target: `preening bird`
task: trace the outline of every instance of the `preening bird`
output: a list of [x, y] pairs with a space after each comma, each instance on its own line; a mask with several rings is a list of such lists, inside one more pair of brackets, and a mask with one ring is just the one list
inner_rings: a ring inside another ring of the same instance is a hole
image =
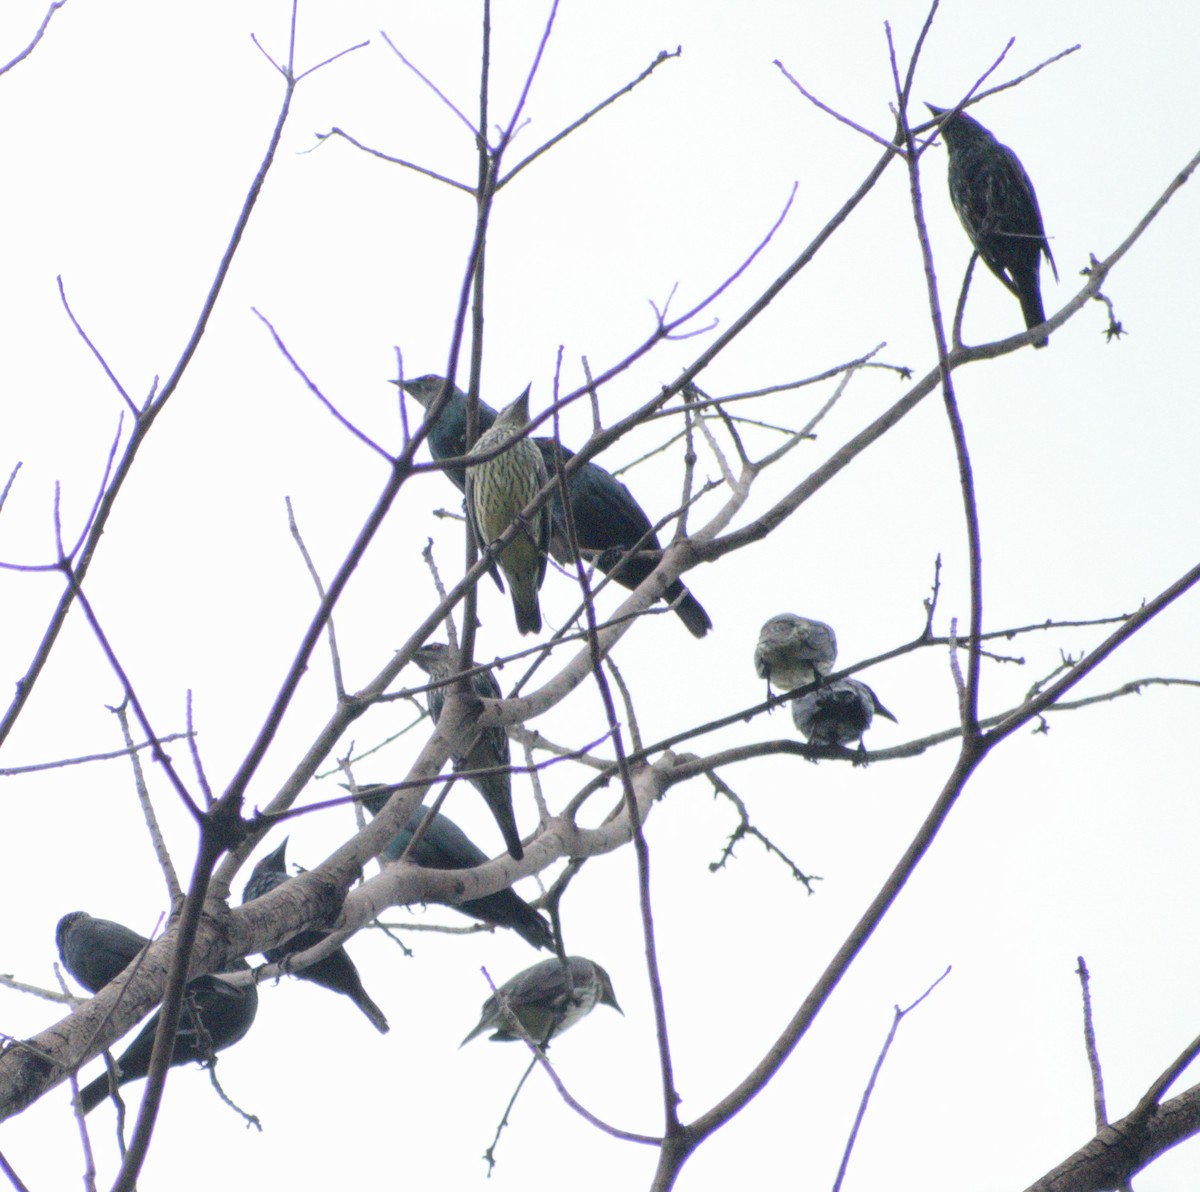
[[[382, 1011], [366, 992], [356, 967], [344, 947], [340, 947], [312, 965], [296, 971], [293, 975], [349, 997], [380, 1033], [388, 1033], [389, 1025]], [[286, 848], [288, 841], [286, 837], [279, 846], [256, 865], [243, 891], [243, 904], [253, 901], [290, 880], [286, 870]], [[282, 944], [263, 953], [267, 961], [275, 963], [316, 945], [328, 936], [328, 931], [311, 929], [302, 931]]]
[[570, 956], [566, 965], [556, 956], [524, 970], [498, 988], [482, 1005], [480, 1020], [459, 1046], [492, 1029], [491, 1041], [512, 1041], [523, 1038], [509, 1014], [515, 1015], [530, 1038], [542, 1047], [586, 1016], [598, 1004], [609, 1005], [621, 1013], [609, 975], [600, 965], [583, 957]]
[[865, 751], [863, 737], [876, 713], [896, 723], [896, 717], [882, 705], [876, 694], [865, 682], [852, 678], [843, 678], [820, 687], [792, 703], [793, 722], [803, 736], [814, 745], [846, 745], [858, 739], [860, 750]]
[[[589, 461], [567, 478], [567, 487], [577, 541], [582, 554], [623, 587], [633, 591], [657, 565], [661, 544], [650, 519], [626, 486], [594, 461]], [[427, 436], [431, 454], [436, 461], [465, 456], [467, 395], [451, 384], [451, 395]], [[669, 585], [663, 595], [692, 635], [702, 638], [712, 626], [708, 614], [680, 580]], [[562, 565], [574, 564], [566, 518], [560, 494], [556, 491], [551, 503], [552, 532], [549, 552]], [[403, 382], [403, 388], [428, 410], [446, 382], [441, 376], [429, 375]], [[557, 467], [554, 440], [540, 437], [533, 439], [541, 451], [548, 475], [554, 477]], [[478, 402], [479, 433], [493, 426], [497, 413], [483, 401]], [[465, 468], [448, 465], [445, 473], [461, 490], [465, 488]], [[563, 465], [574, 457], [574, 452], [563, 446]]]
[[[511, 763], [509, 741], [504, 728], [495, 726], [481, 730], [465, 759], [458, 764], [460, 769], [493, 771], [472, 776], [470, 781], [483, 797], [499, 827], [510, 855], [519, 860], [523, 858], [523, 849], [514, 814], [509, 767]], [[448, 647], [443, 643], [427, 643], [415, 652], [413, 660], [434, 680], [447, 680], [454, 675], [454, 660]], [[471, 677], [472, 690], [479, 696], [497, 699], [501, 698], [501, 691], [491, 671], [483, 669]], [[429, 712], [435, 724], [440, 720], [448, 690], [439, 686], [428, 691]]]
[[502, 410], [489, 430], [480, 436], [473, 449], [472, 459], [484, 456], [503, 448], [499, 454], [468, 466], [466, 473], [466, 508], [480, 551], [486, 551], [516, 521], [520, 521], [519, 531], [489, 562], [489, 570], [502, 592], [501, 570], [508, 582], [518, 631], [523, 634], [540, 632], [542, 625], [538, 596], [545, 574], [551, 535], [551, 512], [545, 505], [527, 522], [518, 515], [547, 483], [547, 472], [541, 450], [523, 434], [529, 423], [529, 389]]
[[[1057, 280], [1056, 266], [1045, 233], [1038, 201], [1031, 181], [1013, 150], [997, 141], [992, 133], [961, 111], [947, 118], [949, 110], [926, 104], [934, 117], [942, 121], [940, 130], [948, 152], [948, 184], [952, 202], [973, 246], [989, 268], [1019, 300], [1027, 329], [1046, 322], [1040, 290], [1040, 256], [1044, 254]], [[1043, 348], [1049, 341], [1044, 337], [1033, 345]]]
[[828, 624], [789, 613], [783, 613], [770, 618], [762, 627], [754, 652], [755, 673], [767, 681], [768, 699], [772, 693], [772, 685], [782, 694], [817, 681], [832, 670], [837, 656], [836, 635]]
[[[552, 949], [554, 936], [547, 920], [509, 888], [471, 901], [448, 905], [465, 915], [501, 927], [511, 928], [536, 949]], [[441, 813], [437, 813], [408, 856], [409, 860], [421, 867], [449, 870], [473, 868], [490, 860], [454, 822]], [[429, 809], [420, 806], [412, 813], [406, 825], [390, 842], [382, 855], [385, 859], [394, 861], [403, 856]], [[378, 814], [390, 796], [390, 790], [385, 786], [374, 784], [358, 788], [363, 804], [374, 814]]]
[[[254, 985], [234, 986], [216, 976], [201, 976], [188, 983], [170, 1062], [175, 1067], [194, 1061], [208, 1066], [214, 1054], [238, 1042], [249, 1031], [257, 1011], [257, 990]], [[99, 919], [79, 911], [62, 916], [56, 927], [56, 944], [65, 969], [89, 992], [96, 993], [117, 976], [150, 944], [149, 939], [114, 921]], [[118, 1087], [147, 1075], [160, 1014], [156, 1011], [116, 1062], [120, 1070]], [[85, 1114], [110, 1095], [110, 1084], [107, 1072], [84, 1087], [80, 1094]], [[229, 968], [243, 970], [249, 967], [239, 960]]]

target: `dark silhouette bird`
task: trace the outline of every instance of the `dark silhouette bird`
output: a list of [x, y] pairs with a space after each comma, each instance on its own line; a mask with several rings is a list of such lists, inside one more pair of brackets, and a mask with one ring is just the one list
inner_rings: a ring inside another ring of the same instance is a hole
[[[344, 947], [340, 947], [327, 956], [306, 968], [296, 971], [294, 975], [350, 998], [380, 1033], [388, 1033], [389, 1025], [383, 1012], [366, 993], [356, 967]], [[280, 846], [256, 865], [243, 891], [243, 904], [253, 901], [288, 881], [285, 855], [288, 838]], [[302, 931], [279, 946], [266, 950], [263, 954], [268, 962], [275, 963], [316, 945], [329, 935], [328, 931], [310, 929]]]
[[149, 939], [114, 921], [96, 918], [85, 912], [76, 911], [63, 915], [56, 927], [56, 944], [62, 962], [67, 971], [89, 992], [95, 994], [123, 971], [150, 943]]
[[[582, 554], [623, 587], [633, 591], [656, 567], [662, 546], [650, 520], [627, 487], [594, 461], [588, 461], [568, 478], [567, 486], [577, 541]], [[452, 394], [427, 437], [434, 460], [465, 456], [467, 395], [452, 385]], [[712, 626], [707, 613], [681, 581], [676, 580], [667, 587], [664, 597], [693, 635], [702, 638]], [[558, 491], [552, 499], [550, 553], [562, 565], [574, 564], [564, 507]], [[427, 410], [446, 384], [441, 376], [429, 375], [402, 384]], [[541, 437], [534, 439], [542, 453], [548, 476], [554, 477], [557, 467], [554, 440]], [[492, 426], [497, 412], [481, 401], [477, 406], [480, 433]], [[465, 487], [465, 469], [449, 465], [445, 473], [462, 491]], [[562, 446], [563, 466], [574, 457], [574, 452]]]
[[[553, 935], [548, 921], [509, 888], [471, 901], [448, 905], [465, 915], [501, 927], [510, 927], [536, 949], [553, 949]], [[426, 830], [408, 855], [409, 860], [421, 867], [448, 870], [473, 868], [489, 860], [486, 854], [474, 844], [456, 824], [443, 814], [436, 812]], [[398, 860], [403, 856], [429, 809], [420, 806], [412, 813], [406, 825], [390, 842], [382, 855], [387, 860]], [[390, 788], [376, 784], [358, 788], [363, 804], [374, 814], [378, 814], [391, 795]]]
[[[503, 727], [489, 727], [481, 730], [465, 759], [455, 762], [458, 768], [468, 770], [492, 770], [472, 777], [470, 781], [483, 797], [499, 827], [510, 855], [518, 861], [524, 856], [513, 808], [510, 770], [511, 758], [508, 737]], [[454, 660], [448, 647], [444, 643], [432, 642], [415, 651], [413, 660], [434, 680], [448, 680], [455, 674]], [[471, 677], [472, 690], [480, 697], [501, 699], [501, 691], [491, 671], [483, 669]], [[429, 712], [435, 724], [439, 721], [446, 701], [447, 687], [436, 687], [428, 692]]]
[[[954, 206], [972, 244], [991, 271], [1019, 299], [1027, 329], [1046, 322], [1040, 290], [1040, 257], [1043, 252], [1057, 278], [1057, 271], [1044, 230], [1043, 221], [1033, 185], [1015, 153], [969, 115], [959, 112], [946, 119], [949, 110], [926, 105], [936, 118], [942, 120], [940, 131], [947, 147], [949, 192]], [[1043, 348], [1049, 341], [1044, 337], [1033, 345]]]
[[466, 508], [480, 551], [485, 551], [517, 520], [520, 524], [519, 532], [489, 562], [489, 571], [503, 592], [502, 571], [508, 582], [519, 634], [538, 633], [543, 625], [537, 596], [545, 575], [551, 536], [551, 512], [545, 505], [528, 522], [519, 515], [547, 482], [547, 472], [541, 451], [524, 433], [529, 423], [529, 389], [502, 410], [489, 430], [479, 437], [472, 452], [473, 459], [503, 448], [500, 454], [468, 466], [466, 476]]
[[564, 1032], [589, 1013], [598, 1004], [609, 1005], [621, 1013], [609, 975], [599, 964], [580, 956], [567, 957], [567, 966], [556, 956], [524, 970], [498, 988], [482, 1005], [480, 1021], [464, 1039], [462, 1045], [488, 1030], [493, 1030], [491, 1041], [512, 1041], [523, 1038], [508, 1013], [515, 1014], [525, 1031], [535, 1043], [545, 1046], [551, 1038]]
[[762, 627], [754, 652], [755, 673], [767, 681], [768, 699], [771, 695], [773, 682], [779, 692], [787, 692], [820, 680], [832, 670], [837, 654], [836, 635], [828, 624], [789, 613], [783, 613], [770, 618]]
[[846, 745], [858, 739], [860, 752], [865, 752], [863, 737], [876, 713], [896, 723], [896, 717], [882, 705], [876, 694], [865, 682], [852, 678], [843, 678], [822, 686], [792, 702], [793, 723], [811, 744], [832, 746]]
[[[240, 1041], [248, 1032], [255, 1018], [258, 1002], [257, 989], [253, 983], [235, 986], [215, 976], [204, 976], [188, 982], [169, 1066], [181, 1066], [191, 1062], [211, 1067], [216, 1053]], [[120, 1074], [116, 1085], [121, 1086], [147, 1075], [160, 1013], [155, 1012], [129, 1046], [116, 1061]], [[80, 1090], [83, 1113], [88, 1113], [111, 1093], [109, 1074], [105, 1072]], [[240, 960], [230, 965], [230, 970], [247, 970], [250, 966]]]

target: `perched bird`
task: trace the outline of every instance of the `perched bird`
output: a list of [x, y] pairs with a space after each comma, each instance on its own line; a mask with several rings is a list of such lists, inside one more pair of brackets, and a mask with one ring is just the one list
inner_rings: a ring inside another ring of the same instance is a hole
[[[383, 1012], [366, 993], [356, 967], [344, 947], [340, 947], [326, 957], [293, 975], [349, 997], [380, 1033], [388, 1033], [389, 1025]], [[243, 891], [243, 904], [253, 901], [290, 880], [286, 870], [286, 848], [289, 838], [285, 838], [281, 845], [256, 865]], [[268, 962], [275, 963], [316, 945], [329, 935], [328, 931], [308, 929], [290, 938], [285, 944], [266, 950], [263, 954]]]
[[567, 957], [567, 966], [556, 956], [524, 970], [498, 988], [482, 1005], [480, 1021], [459, 1046], [492, 1029], [491, 1041], [517, 1041], [523, 1037], [510, 1018], [509, 1011], [515, 1014], [525, 1031], [535, 1043], [545, 1046], [552, 1037], [564, 1032], [589, 1013], [599, 1003], [609, 1005], [621, 1013], [609, 975], [600, 965], [581, 956]]
[[[457, 763], [458, 768], [468, 770], [491, 770], [495, 772], [473, 776], [470, 781], [484, 798], [501, 832], [510, 855], [519, 861], [524, 854], [514, 815], [509, 767], [511, 762], [509, 740], [503, 727], [491, 727], [481, 730], [465, 759]], [[454, 660], [448, 647], [442, 642], [428, 643], [415, 652], [413, 660], [434, 680], [448, 680], [455, 674]], [[474, 694], [487, 698], [501, 699], [501, 691], [490, 669], [472, 675], [471, 684]], [[439, 721], [446, 701], [447, 687], [437, 687], [428, 692], [429, 712], [435, 724]]]
[[[567, 485], [576, 538], [581, 553], [628, 590], [634, 590], [657, 567], [662, 547], [648, 517], [626, 486], [597, 464], [589, 461], [568, 478]], [[693, 635], [702, 638], [713, 625], [707, 613], [679, 579], [667, 586], [663, 596]], [[552, 531], [550, 549], [555, 559], [564, 565], [574, 563], [568, 528], [560, 496], [556, 495], [552, 504]], [[536, 442], [543, 454], [548, 474], [553, 477], [557, 469], [555, 442], [551, 439], [537, 438]], [[563, 467], [575, 453], [562, 447]]]
[[[521, 437], [529, 422], [529, 389], [502, 410], [489, 430], [478, 438], [471, 457], [478, 457], [505, 447], [499, 456], [468, 466], [466, 476], [466, 511], [481, 552], [487, 550], [511, 525], [549, 479], [541, 451], [528, 437]], [[551, 536], [551, 514], [548, 507], [541, 508], [528, 523], [521, 519], [520, 530], [489, 564], [489, 571], [503, 592], [500, 570], [508, 580], [518, 631], [522, 634], [539, 632], [543, 624], [537, 596], [544, 579]]]
[[[567, 486], [577, 542], [583, 555], [628, 590], [636, 589], [657, 565], [661, 544], [649, 518], [625, 485], [592, 460], [568, 477]], [[427, 437], [434, 460], [465, 456], [467, 395], [451, 385], [451, 395]], [[693, 636], [703, 637], [712, 626], [708, 614], [680, 580], [667, 587], [664, 596]], [[565, 512], [560, 494], [556, 492], [551, 503], [551, 555], [564, 566], [573, 563]], [[403, 382], [403, 388], [428, 410], [446, 381], [433, 374]], [[557, 468], [554, 440], [540, 437], [534, 440], [542, 453], [548, 476], [554, 476]], [[481, 434], [493, 425], [497, 412], [480, 400], [478, 407], [478, 430]], [[465, 468], [450, 465], [445, 472], [462, 491], [465, 487]], [[575, 453], [564, 446], [562, 452], [564, 467]]]
[[[210, 1067], [216, 1053], [240, 1041], [248, 1032], [255, 1018], [258, 1002], [257, 987], [253, 984], [235, 986], [215, 976], [203, 976], [188, 983], [169, 1065], [180, 1066], [192, 1062]], [[115, 1062], [121, 1071], [116, 1085], [121, 1086], [147, 1075], [160, 1013], [155, 1012], [129, 1046]], [[111, 1093], [109, 1074], [105, 1072], [80, 1090], [83, 1113], [88, 1113]], [[230, 969], [247, 970], [249, 966], [239, 959]]]
[[[926, 105], [935, 117], [942, 120], [940, 131], [947, 147], [949, 192], [954, 206], [972, 244], [991, 270], [1019, 300], [1027, 328], [1034, 328], [1045, 321], [1039, 277], [1040, 256], [1044, 254], [1058, 280], [1056, 266], [1048, 244], [1034, 187], [1015, 153], [969, 115], [960, 112], [945, 120], [949, 110]], [[1049, 342], [1044, 337], [1033, 345], [1042, 348]]]
[[[452, 905], [453, 909], [473, 918], [498, 926], [511, 928], [536, 949], [553, 949], [553, 934], [547, 921], [509, 888], [480, 898]], [[474, 868], [490, 859], [445, 815], [436, 813], [407, 859], [422, 867], [448, 870]], [[390, 842], [382, 855], [387, 860], [397, 860], [404, 854], [429, 810], [420, 806], [411, 815], [406, 825]], [[375, 815], [381, 810], [392, 792], [385, 786], [372, 785], [359, 788], [363, 803]]]
[[[466, 441], [468, 396], [460, 388], [437, 375], [428, 374], [417, 378], [401, 382], [401, 387], [428, 411], [444, 387], [449, 385], [450, 395], [437, 420], [432, 424], [427, 439], [430, 451], [435, 461], [467, 455]], [[498, 412], [481, 400], [478, 402], [477, 437], [489, 430], [495, 421]], [[461, 492], [466, 490], [466, 465], [446, 467], [446, 474]]]
[[82, 910], [65, 914], [56, 925], [56, 945], [64, 967], [86, 990], [95, 994], [123, 971], [151, 943], [149, 939], [114, 921], [95, 918]]
[[882, 705], [874, 691], [865, 682], [852, 678], [844, 678], [825, 685], [793, 701], [792, 710], [794, 724], [806, 739], [815, 745], [846, 745], [858, 739], [860, 751], [865, 751], [863, 736], [877, 713], [896, 723], [896, 717]]
[[779, 692], [787, 692], [820, 680], [832, 670], [837, 654], [836, 634], [828, 624], [789, 613], [783, 613], [770, 618], [762, 627], [754, 652], [755, 673], [767, 681], [768, 699], [772, 693], [772, 682]]

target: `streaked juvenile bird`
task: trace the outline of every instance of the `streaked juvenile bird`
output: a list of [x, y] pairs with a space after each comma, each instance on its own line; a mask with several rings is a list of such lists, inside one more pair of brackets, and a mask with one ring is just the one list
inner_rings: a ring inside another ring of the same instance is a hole
[[[216, 1053], [236, 1044], [247, 1034], [255, 1018], [258, 1002], [257, 987], [253, 984], [235, 986], [215, 976], [202, 976], [188, 983], [169, 1065], [180, 1066], [192, 1062], [210, 1066]], [[118, 1086], [143, 1078], [148, 1072], [160, 1014], [156, 1011], [124, 1052], [116, 1060], [120, 1073]], [[105, 1072], [80, 1090], [83, 1113], [88, 1113], [111, 1094], [109, 1074]], [[230, 971], [248, 969], [249, 965], [240, 960], [230, 965]]]
[[[467, 916], [501, 927], [511, 928], [536, 949], [552, 949], [554, 936], [547, 920], [509, 888], [471, 901], [447, 905]], [[407, 858], [420, 867], [448, 870], [473, 868], [488, 861], [487, 855], [472, 842], [452, 820], [437, 812]], [[390, 842], [382, 855], [385, 859], [393, 861], [403, 856], [428, 811], [426, 807], [419, 807], [411, 815], [406, 825]], [[364, 804], [373, 815], [381, 811], [391, 792], [387, 787], [376, 784], [358, 788]]]
[[772, 683], [778, 692], [785, 693], [817, 681], [832, 670], [837, 656], [836, 634], [828, 624], [789, 613], [783, 613], [770, 618], [762, 627], [754, 652], [754, 663], [757, 676], [766, 680], [768, 699], [772, 693]]
[[[577, 542], [584, 556], [626, 589], [635, 590], [657, 565], [661, 544], [650, 519], [626, 486], [592, 460], [568, 477], [567, 486]], [[465, 456], [467, 395], [451, 385], [451, 395], [427, 437], [432, 456], [436, 460]], [[675, 580], [663, 594], [693, 636], [702, 637], [712, 626], [707, 613], [681, 581]], [[574, 563], [561, 495], [556, 491], [551, 504], [552, 533], [549, 552], [564, 566]], [[444, 378], [432, 374], [404, 382], [402, 387], [428, 410], [443, 388]], [[548, 475], [553, 477], [557, 468], [554, 440], [540, 436], [534, 440], [541, 451]], [[492, 426], [497, 413], [481, 400], [478, 405], [478, 422], [480, 434]], [[450, 465], [445, 473], [461, 490], [465, 488], [465, 469]], [[563, 466], [573, 458], [574, 452], [563, 446]]]
[[866, 752], [863, 737], [876, 713], [896, 723], [896, 717], [882, 705], [876, 694], [865, 682], [852, 678], [843, 678], [822, 686], [792, 702], [793, 722], [805, 738], [815, 745], [846, 745], [858, 739], [860, 751]]
[[518, 516], [547, 482], [547, 472], [541, 451], [524, 433], [529, 423], [529, 388], [500, 412], [491, 428], [479, 437], [472, 452], [473, 459], [503, 448], [499, 455], [468, 466], [466, 474], [466, 511], [482, 553], [516, 521], [520, 520], [519, 531], [489, 564], [489, 571], [503, 592], [502, 571], [509, 585], [518, 631], [522, 634], [539, 632], [543, 624], [537, 595], [544, 579], [551, 536], [551, 512], [545, 505], [527, 522]]
[[147, 938], [117, 922], [93, 917], [85, 912], [77, 911], [63, 915], [56, 927], [56, 945], [64, 967], [85, 989], [95, 994], [123, 971], [151, 941]]
[[[343, 946], [308, 967], [296, 971], [293, 975], [349, 997], [380, 1033], [388, 1033], [389, 1025], [382, 1011], [366, 992], [356, 967]], [[285, 838], [281, 845], [256, 865], [243, 891], [243, 904], [253, 901], [290, 880], [286, 870], [286, 848], [289, 838]], [[266, 950], [263, 954], [268, 962], [275, 963], [318, 944], [329, 935], [328, 931], [310, 929], [302, 931], [279, 946]]]
[[609, 1005], [621, 1013], [609, 975], [599, 964], [579, 956], [567, 957], [567, 969], [557, 956], [543, 961], [521, 972], [498, 988], [482, 1005], [480, 1020], [459, 1046], [492, 1029], [491, 1041], [513, 1041], [523, 1038], [508, 1014], [514, 1014], [534, 1043], [545, 1046], [551, 1038], [564, 1032], [589, 1013], [598, 1004]]
[[[460, 762], [456, 758], [456, 767], [465, 770], [492, 770], [472, 777], [470, 781], [484, 798], [503, 836], [510, 855], [517, 860], [523, 859], [523, 848], [515, 819], [511, 789], [511, 757], [508, 737], [503, 727], [492, 727], [481, 730], [465, 759]], [[435, 681], [446, 680], [455, 675], [454, 660], [446, 643], [432, 642], [415, 651], [413, 660]], [[501, 699], [501, 691], [491, 671], [484, 669], [471, 677], [472, 690], [480, 697]], [[447, 687], [437, 687], [428, 692], [429, 712], [435, 724], [439, 721], [446, 701]]]
[[[1044, 253], [1057, 281], [1057, 271], [1045, 233], [1040, 208], [1031, 182], [1015, 153], [969, 115], [960, 112], [945, 120], [949, 110], [926, 104], [934, 117], [942, 120], [940, 131], [947, 147], [949, 192], [954, 206], [972, 244], [991, 271], [1019, 299], [1027, 329], [1046, 321], [1040, 290], [1040, 257]], [[1033, 345], [1043, 348], [1049, 341], [1044, 337]]]

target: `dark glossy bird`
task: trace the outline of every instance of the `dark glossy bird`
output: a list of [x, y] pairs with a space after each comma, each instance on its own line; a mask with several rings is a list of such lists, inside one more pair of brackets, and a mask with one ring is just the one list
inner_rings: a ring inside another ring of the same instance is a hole
[[863, 737], [876, 713], [896, 723], [896, 717], [882, 705], [876, 694], [865, 682], [852, 678], [843, 678], [822, 686], [792, 702], [793, 723], [811, 744], [829, 746], [846, 745], [858, 739], [860, 751], [865, 751]]
[[[568, 491], [577, 540], [582, 554], [629, 591], [637, 588], [656, 566], [662, 546], [648, 516], [626, 486], [593, 461], [588, 461], [568, 478]], [[452, 394], [427, 438], [434, 460], [465, 456], [467, 395], [452, 385]], [[708, 614], [680, 580], [670, 584], [663, 595], [692, 634], [700, 638], [712, 627]], [[560, 564], [574, 564], [564, 507], [557, 491], [551, 501], [551, 554]], [[402, 387], [428, 409], [441, 391], [445, 379], [434, 374], [404, 382]], [[548, 475], [555, 476], [557, 467], [554, 440], [540, 437], [534, 439], [541, 451]], [[480, 400], [477, 408], [480, 433], [492, 426], [497, 412]], [[445, 473], [461, 490], [465, 488], [465, 468], [449, 466]], [[562, 450], [564, 466], [575, 454], [564, 446]]]
[[459, 1046], [492, 1029], [491, 1041], [515, 1041], [523, 1038], [508, 1013], [515, 1014], [525, 1031], [535, 1043], [545, 1046], [551, 1038], [564, 1032], [589, 1013], [598, 1004], [609, 1005], [621, 1013], [609, 975], [599, 964], [580, 956], [567, 957], [568, 970], [557, 956], [543, 961], [521, 972], [498, 988], [482, 1005], [480, 1021]]
[[785, 693], [817, 681], [831, 671], [837, 656], [836, 635], [828, 624], [789, 613], [783, 613], [771, 618], [763, 625], [754, 652], [755, 672], [767, 682], [768, 699], [772, 693], [772, 683], [779, 692]]
[[[626, 486], [599, 465], [589, 461], [568, 478], [568, 490], [576, 540], [583, 556], [628, 590], [636, 589], [652, 572], [661, 558], [661, 545], [648, 517]], [[713, 625], [707, 613], [679, 579], [667, 586], [663, 596], [693, 635], [702, 638]], [[567, 566], [576, 560], [570, 548], [569, 530], [560, 498], [556, 496], [552, 505], [551, 553], [557, 561]], [[556, 475], [556, 451], [553, 439], [535, 439], [542, 452], [549, 476]], [[563, 447], [563, 467], [575, 453]]]
[[[949, 191], [954, 206], [972, 244], [991, 271], [1019, 299], [1027, 329], [1046, 322], [1040, 290], [1040, 256], [1044, 254], [1058, 280], [1056, 267], [1048, 244], [1034, 187], [1015, 153], [969, 115], [960, 112], [946, 119], [949, 110], [926, 105], [941, 122], [940, 132], [947, 146]], [[1049, 342], [1044, 337], [1033, 345], [1042, 348]]]
[[[254, 983], [236, 986], [214, 976], [203, 976], [188, 983], [169, 1066], [181, 1066], [193, 1061], [209, 1067], [216, 1053], [240, 1041], [250, 1029], [257, 1011], [258, 995]], [[160, 1013], [155, 1012], [129, 1046], [116, 1061], [120, 1071], [118, 1087], [145, 1077], [148, 1071]], [[111, 1093], [109, 1075], [105, 1072], [80, 1090], [83, 1112], [88, 1113]], [[231, 970], [246, 970], [250, 967], [240, 960], [229, 966]]]
[[[470, 782], [484, 798], [501, 832], [510, 855], [517, 860], [523, 859], [523, 849], [514, 814], [511, 786], [511, 757], [508, 737], [503, 727], [489, 727], [481, 730], [465, 759], [456, 760], [456, 768], [469, 771], [492, 770], [471, 777]], [[432, 642], [415, 651], [413, 661], [435, 681], [448, 680], [455, 674], [453, 657], [445, 643]], [[491, 671], [485, 669], [474, 674], [471, 679], [472, 690], [479, 697], [501, 699], [501, 691]], [[435, 724], [440, 720], [448, 692], [445, 686], [428, 691], [429, 712]]]
[[[293, 973], [297, 977], [349, 997], [380, 1033], [388, 1033], [389, 1025], [383, 1012], [366, 993], [356, 967], [344, 947], [340, 947], [314, 964]], [[286, 848], [288, 841], [286, 837], [280, 846], [256, 865], [243, 891], [243, 904], [253, 901], [290, 880], [286, 870]], [[309, 929], [301, 932], [279, 946], [266, 950], [263, 954], [268, 962], [275, 963], [316, 945], [328, 936], [328, 931]]]
[[[450, 395], [437, 420], [432, 424], [427, 439], [430, 451], [435, 461], [467, 456], [466, 442], [468, 395], [450, 382]], [[444, 378], [431, 374], [401, 382], [401, 387], [428, 411], [447, 383]], [[478, 404], [476, 435], [480, 435], [490, 429], [497, 416], [497, 412], [481, 400]], [[459, 490], [465, 492], [466, 470], [465, 465], [446, 467], [445, 472]]]
[[[509, 888], [471, 901], [448, 905], [465, 915], [494, 925], [513, 929], [534, 948], [553, 949], [553, 935], [548, 921]], [[473, 843], [457, 825], [443, 814], [437, 812], [407, 859], [422, 867], [448, 870], [473, 868], [489, 861], [487, 855]], [[406, 825], [389, 843], [382, 856], [393, 861], [403, 856], [429, 809], [420, 806], [411, 815]], [[381, 810], [392, 792], [385, 786], [371, 785], [358, 788], [363, 802], [373, 815]]]
[[466, 508], [480, 551], [485, 552], [515, 521], [519, 523], [518, 533], [489, 561], [489, 571], [503, 592], [502, 571], [508, 583], [517, 627], [520, 634], [540, 632], [543, 623], [537, 596], [545, 575], [551, 536], [551, 512], [545, 505], [527, 520], [519, 515], [547, 483], [547, 471], [540, 449], [524, 434], [529, 423], [529, 389], [501, 411], [490, 429], [480, 436], [471, 452], [474, 459], [502, 449], [499, 454], [468, 466], [466, 476]]
[[150, 943], [149, 939], [114, 921], [96, 918], [81, 910], [63, 915], [56, 927], [56, 944], [62, 962], [67, 971], [89, 992], [96, 993], [122, 972]]

